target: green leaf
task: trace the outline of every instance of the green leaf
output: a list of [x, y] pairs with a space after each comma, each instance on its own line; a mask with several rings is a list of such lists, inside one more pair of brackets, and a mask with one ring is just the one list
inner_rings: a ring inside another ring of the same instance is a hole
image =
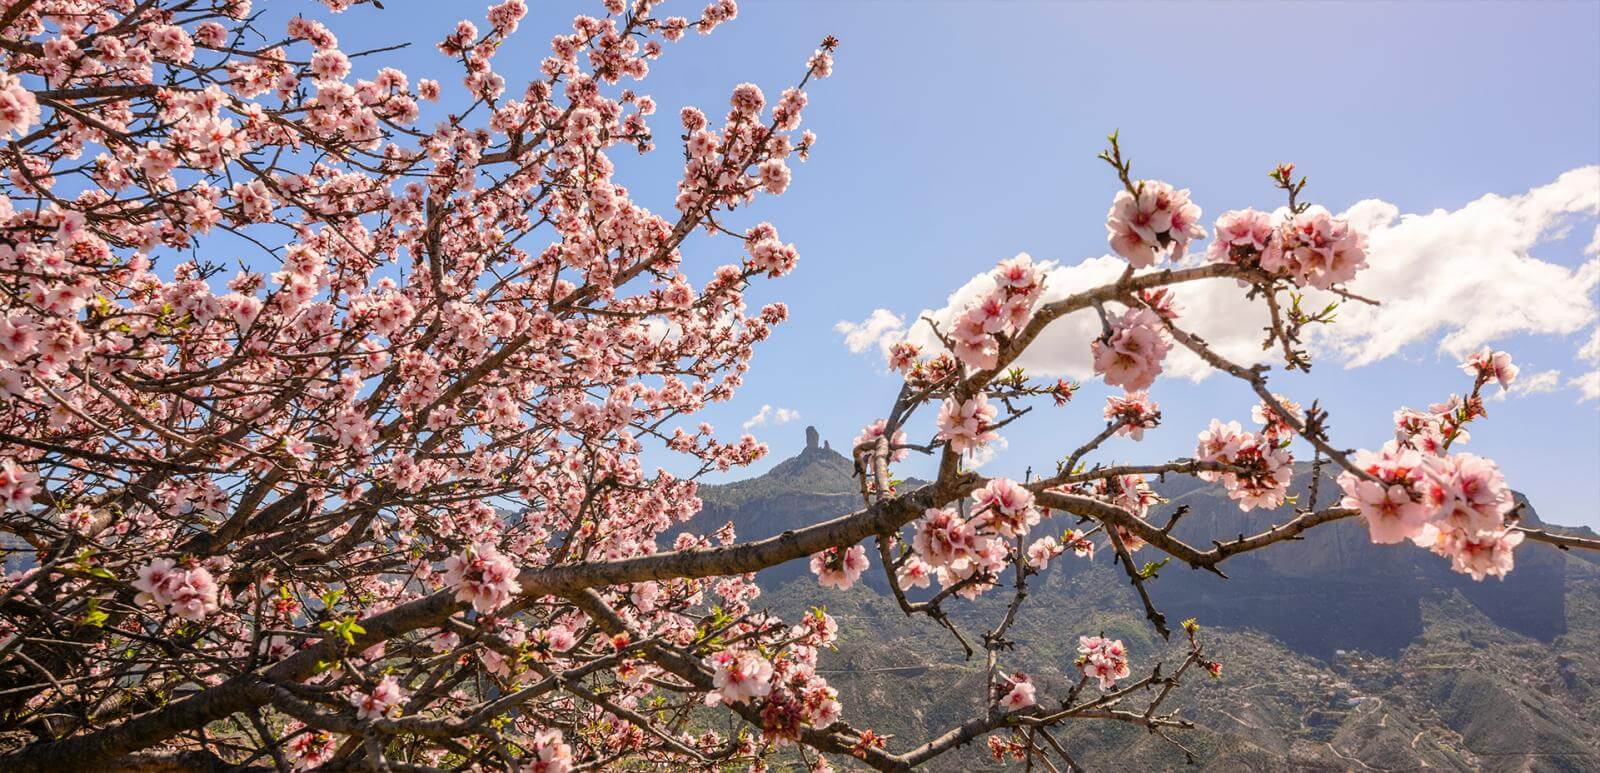
[[1166, 558], [1156, 562], [1146, 562], [1143, 567], [1139, 570], [1139, 577], [1142, 579], [1153, 579], [1157, 577], [1157, 572], [1167, 564], [1170, 558]]
[[354, 616], [349, 616], [337, 621], [324, 621], [319, 624], [319, 629], [332, 632], [349, 644], [355, 645], [355, 635], [367, 633], [365, 629], [359, 625]]
[[109, 618], [108, 614], [99, 609], [99, 599], [90, 599], [88, 606], [88, 610], [79, 622], [83, 625], [95, 628], [102, 628]]

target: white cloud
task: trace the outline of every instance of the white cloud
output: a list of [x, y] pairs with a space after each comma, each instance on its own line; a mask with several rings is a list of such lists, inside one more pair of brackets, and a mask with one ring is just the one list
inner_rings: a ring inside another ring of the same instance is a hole
[[1589, 339], [1585, 344], [1578, 352], [1578, 356], [1582, 359], [1597, 366], [1600, 366], [1600, 326], [1598, 326], [1591, 331]]
[[1561, 372], [1557, 370], [1548, 370], [1530, 374], [1525, 368], [1507, 390], [1500, 390], [1490, 399], [1497, 400], [1503, 400], [1510, 396], [1525, 397], [1530, 395], [1556, 392], [1561, 386]]
[[[1458, 209], [1402, 216], [1395, 205], [1376, 200], [1361, 201], [1342, 214], [1369, 234], [1369, 267], [1349, 286], [1353, 292], [1383, 301], [1379, 307], [1345, 301], [1334, 324], [1307, 331], [1314, 350], [1356, 368], [1392, 357], [1410, 345], [1438, 340], [1437, 350], [1458, 358], [1484, 344], [1516, 334], [1570, 335], [1600, 319], [1593, 294], [1600, 281], [1600, 256], [1573, 268], [1532, 256], [1534, 246], [1566, 235], [1573, 217], [1600, 217], [1600, 165], [1569, 171], [1551, 183], [1517, 196], [1487, 195]], [[1229, 281], [1202, 281], [1176, 287], [1182, 325], [1207, 340], [1218, 351], [1243, 365], [1260, 361], [1267, 313], [1263, 303], [1246, 303], [1244, 289]], [[944, 329], [957, 312], [992, 287], [987, 269], [951, 294], [942, 308], [920, 312], [907, 330], [904, 317], [880, 308], [860, 323], [840, 322], [836, 327], [853, 353], [886, 347], [904, 337], [932, 351], [940, 347], [923, 317], [933, 318]], [[1082, 311], [1055, 321], [1017, 363], [1035, 375], [1091, 377], [1090, 342], [1101, 328], [1094, 311]], [[1048, 261], [1044, 303], [1114, 280], [1127, 265], [1120, 258], [1105, 255], [1067, 266]], [[1210, 369], [1184, 348], [1175, 347], [1165, 369], [1171, 374], [1199, 381]], [[1600, 373], [1569, 381], [1592, 397], [1600, 397]], [[1306, 305], [1316, 309], [1335, 297], [1308, 290]], [[1553, 371], [1537, 374], [1539, 391], [1549, 391]], [[1584, 252], [1600, 254], [1600, 228]], [[1593, 359], [1600, 368], [1600, 342], [1591, 340]]]
[[858, 323], [841, 320], [837, 322], [834, 329], [844, 337], [846, 347], [853, 353], [861, 354], [875, 347], [884, 352], [904, 335], [905, 318], [885, 309], [880, 308], [874, 310], [866, 319]]
[[1578, 352], [1578, 357], [1587, 363], [1593, 370], [1569, 380], [1568, 385], [1577, 389], [1580, 393], [1580, 403], [1600, 398], [1600, 325], [1592, 330], [1588, 341]]
[[1568, 335], [1586, 327], [1598, 317], [1593, 292], [1600, 283], [1600, 259], [1592, 259], [1575, 269], [1532, 256], [1535, 244], [1564, 236], [1573, 214], [1600, 215], [1600, 165], [1571, 170], [1551, 183], [1516, 196], [1487, 195], [1456, 210], [1402, 216], [1394, 205], [1372, 199], [1356, 204], [1344, 215], [1370, 235], [1369, 267], [1350, 284], [1351, 291], [1384, 301], [1379, 307], [1347, 303], [1321, 340], [1356, 366], [1391, 357], [1407, 345], [1440, 336], [1438, 350], [1457, 357], [1492, 341], [1523, 333]]
[[1567, 384], [1577, 389], [1581, 396], [1578, 402], [1586, 402], [1591, 400], [1600, 399], [1600, 369], [1581, 375], [1570, 380]]
[[800, 418], [800, 412], [785, 408], [775, 408], [768, 404], [764, 404], [758, 412], [743, 423], [743, 429], [748, 430], [758, 426], [775, 425], [783, 425]]

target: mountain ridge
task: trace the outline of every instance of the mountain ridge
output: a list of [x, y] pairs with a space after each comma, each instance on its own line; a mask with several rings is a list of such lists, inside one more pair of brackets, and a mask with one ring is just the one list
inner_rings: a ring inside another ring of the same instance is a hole
[[[1584, 729], [1600, 722], [1600, 563], [1592, 556], [1526, 544], [1517, 551], [1517, 567], [1505, 580], [1476, 583], [1449, 570], [1447, 561], [1417, 547], [1373, 545], [1357, 518], [1312, 529], [1303, 539], [1229, 559], [1227, 579], [1169, 564], [1148, 586], [1169, 620], [1197, 616], [1227, 675], [1223, 680], [1186, 683], [1179, 702], [1198, 727], [1184, 739], [1208, 769], [1278, 771], [1437, 768], [1461, 770], [1600, 770], [1600, 748]], [[763, 605], [789, 617], [821, 605], [842, 622], [838, 650], [822, 654], [819, 668], [839, 688], [850, 718], [906, 739], [938, 735], [971, 715], [983, 690], [981, 668], [965, 660], [950, 635], [923, 618], [908, 618], [894, 605], [875, 555], [865, 581], [845, 592], [820, 589], [803, 560], [758, 573]], [[1077, 634], [1101, 632], [1127, 641], [1141, 668], [1177, 652], [1153, 634], [1126, 579], [1104, 551], [1093, 561], [1062, 555], [1030, 585], [1030, 597], [1012, 632], [1014, 666], [1037, 676], [1043, 695], [1070, 680]], [[861, 505], [851, 462], [809, 434], [807, 448], [758, 477], [701, 490], [705, 508], [689, 526], [705, 532], [732, 521], [740, 539], [757, 539], [843, 515]], [[1191, 508], [1173, 532], [1194, 545], [1260, 530], [1285, 514], [1244, 513], [1214, 485], [1171, 475], [1152, 485], [1170, 499], [1150, 515], [1159, 524], [1181, 503]], [[1184, 760], [1170, 746], [1131, 729], [1083, 722], [1060, 734], [1086, 769], [1180, 769]], [[975, 601], [947, 603], [952, 619], [970, 634], [988, 626], [1002, 612], [1010, 594], [990, 594]], [[996, 769], [981, 749], [970, 747], [928, 769], [966, 771]], [[1589, 531], [1543, 524], [1530, 504], [1524, 505], [1526, 523], [1579, 534]], [[1060, 513], [1036, 529], [1042, 535], [1074, 524]], [[1330, 478], [1318, 487], [1323, 505], [1338, 493]], [[1303, 473], [1295, 490], [1305, 496]]]

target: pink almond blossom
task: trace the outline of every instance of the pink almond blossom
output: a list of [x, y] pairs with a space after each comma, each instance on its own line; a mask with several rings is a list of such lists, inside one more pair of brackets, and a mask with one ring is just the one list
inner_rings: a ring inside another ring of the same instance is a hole
[[1009, 690], [1002, 686], [1003, 694], [998, 703], [1002, 710], [1008, 712], [1015, 712], [1036, 705], [1036, 688], [1027, 675], [1020, 672], [1004, 677], [1009, 683]]
[[1101, 690], [1108, 690], [1114, 686], [1117, 680], [1128, 677], [1131, 673], [1127, 651], [1121, 640], [1113, 640], [1098, 636], [1082, 636], [1078, 648], [1079, 656], [1077, 663], [1082, 673], [1086, 678], [1097, 679]]
[[1183, 257], [1189, 241], [1205, 236], [1204, 230], [1198, 225], [1201, 209], [1190, 201], [1188, 189], [1175, 189], [1169, 184], [1153, 179], [1136, 182], [1137, 195], [1126, 190], [1119, 191], [1107, 216], [1107, 228], [1111, 249], [1124, 258], [1135, 268], [1145, 268], [1168, 256], [1175, 260]]
[[748, 703], [751, 699], [765, 697], [772, 691], [773, 666], [770, 661], [756, 653], [748, 651], [734, 652], [724, 650], [706, 658], [706, 665], [713, 670], [713, 688], [706, 696], [706, 705]]
[[844, 549], [834, 547], [812, 555], [810, 561], [811, 571], [817, 575], [821, 586], [846, 590], [855, 584], [869, 565], [864, 546], [855, 545]]
[[1494, 351], [1486, 346], [1461, 364], [1461, 369], [1474, 377], [1481, 384], [1492, 380], [1498, 383], [1502, 390], [1507, 389], [1520, 372], [1518, 366], [1513, 363], [1511, 355], [1503, 351]]
[[942, 402], [937, 421], [939, 438], [949, 443], [951, 450], [958, 454], [966, 454], [993, 441], [999, 437], [992, 429], [998, 410], [989, 403], [985, 394], [981, 393], [963, 402], [950, 397]]
[[1023, 536], [1040, 521], [1040, 513], [1034, 506], [1034, 494], [1016, 481], [1005, 478], [995, 478], [973, 493], [975, 524], [1006, 537]]
[[1094, 373], [1103, 375], [1107, 384], [1133, 391], [1146, 390], [1162, 372], [1162, 363], [1171, 347], [1171, 343], [1157, 315], [1149, 309], [1127, 309], [1123, 315], [1112, 320], [1110, 332], [1105, 338], [1094, 340], [1091, 345]]
[[394, 676], [386, 675], [380, 679], [370, 693], [356, 692], [349, 701], [356, 709], [358, 719], [368, 720], [388, 717], [393, 710], [399, 708], [405, 697], [404, 691]]
[[1145, 430], [1154, 428], [1160, 424], [1159, 404], [1149, 399], [1148, 392], [1142, 390], [1128, 392], [1120, 396], [1109, 396], [1103, 414], [1108, 421], [1120, 423], [1115, 434], [1129, 437], [1135, 441], [1142, 440]]
[[520, 591], [515, 564], [491, 544], [479, 543], [460, 554], [447, 557], [442, 578], [447, 586], [455, 587], [457, 600], [470, 603], [480, 613], [489, 614], [508, 604], [516, 593]]

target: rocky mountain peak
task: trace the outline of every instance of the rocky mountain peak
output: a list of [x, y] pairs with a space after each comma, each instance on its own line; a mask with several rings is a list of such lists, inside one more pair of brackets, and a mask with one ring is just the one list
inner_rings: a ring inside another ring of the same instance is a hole
[[806, 444], [802, 454], [818, 451], [832, 451], [831, 446], [828, 441], [822, 440], [819, 448], [819, 433], [815, 427], [808, 425], [805, 429], [805, 438]]
[[805, 432], [806, 445], [798, 455], [780, 462], [765, 474], [753, 480], [758, 481], [764, 480], [776, 484], [778, 488], [800, 491], [842, 493], [857, 490], [852, 478], [854, 468], [850, 460], [833, 449], [828, 441], [822, 439], [814, 426], [807, 426]]

